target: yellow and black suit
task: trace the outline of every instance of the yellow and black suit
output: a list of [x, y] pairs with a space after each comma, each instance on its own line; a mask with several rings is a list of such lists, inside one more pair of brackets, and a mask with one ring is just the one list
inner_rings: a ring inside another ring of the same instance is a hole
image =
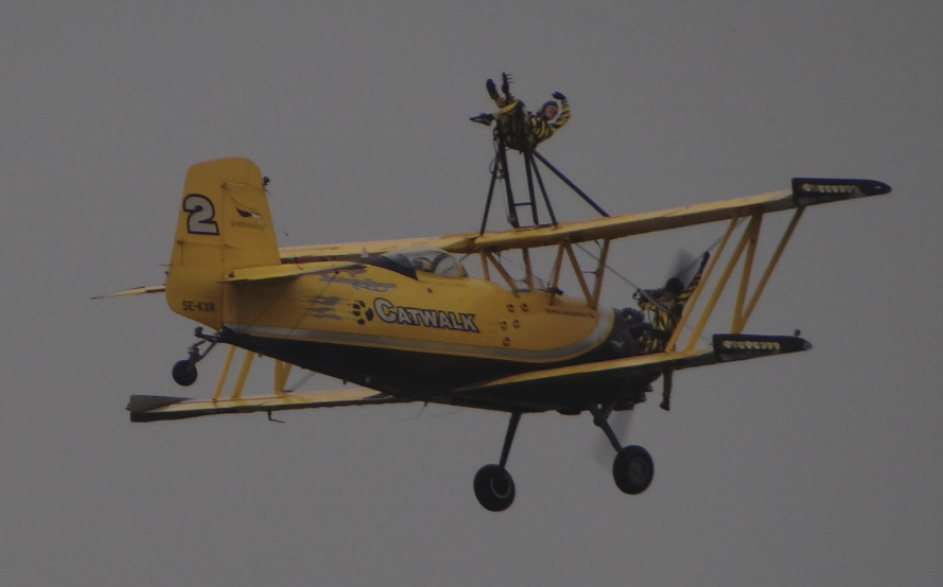
[[508, 146], [517, 150], [533, 150], [540, 143], [550, 138], [554, 133], [565, 125], [570, 118], [571, 114], [568, 102], [565, 98], [560, 100], [560, 110], [557, 117], [552, 121], [545, 120], [542, 116], [524, 110], [524, 104], [512, 95], [499, 96], [493, 100], [500, 110], [493, 115], [498, 125], [498, 132], [503, 134]]
[[643, 295], [639, 301], [639, 306], [642, 310], [653, 314], [651, 322], [652, 326], [650, 335], [646, 338], [644, 353], [647, 354], [665, 351], [667, 343], [671, 338], [681, 317], [686, 303], [698, 287], [708, 256], [706, 252], [698, 271], [687, 286], [679, 293], [675, 299], [670, 301], [662, 298], [663, 289]]
[[568, 102], [565, 98], [560, 101], [561, 106], [557, 117], [552, 121], [548, 121], [541, 116], [530, 113], [527, 113], [527, 137], [528, 143], [532, 149], [542, 142], [550, 138], [553, 134], [567, 123], [571, 115]]

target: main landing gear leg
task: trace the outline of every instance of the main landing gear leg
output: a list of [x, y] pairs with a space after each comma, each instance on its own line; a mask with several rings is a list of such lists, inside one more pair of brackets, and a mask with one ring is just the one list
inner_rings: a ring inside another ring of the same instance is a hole
[[506, 465], [511, 447], [522, 413], [513, 411], [508, 427], [499, 464], [489, 464], [482, 467], [475, 476], [474, 483], [474, 489], [476, 497], [481, 505], [489, 511], [498, 512], [505, 510], [512, 504], [515, 496], [515, 486], [511, 476], [506, 469]]
[[[198, 374], [196, 367], [196, 363], [205, 358], [210, 351], [218, 344], [218, 340], [214, 336], [204, 335], [202, 327], [197, 327], [195, 331], [195, 336], [201, 339], [200, 341], [191, 345], [188, 351], [188, 358], [179, 361], [174, 364], [172, 371], [172, 375], [175, 382], [182, 386], [190, 386], [196, 381]], [[200, 347], [207, 342], [211, 344], [201, 353]]]
[[653, 461], [647, 450], [640, 446], [633, 445], [622, 447], [621, 443], [609, 424], [608, 419], [612, 411], [612, 406], [599, 406], [589, 409], [594, 419], [594, 424], [601, 428], [618, 454], [613, 462], [613, 477], [618, 488], [626, 494], [634, 495], [644, 492], [648, 487], [653, 479], [654, 471]]

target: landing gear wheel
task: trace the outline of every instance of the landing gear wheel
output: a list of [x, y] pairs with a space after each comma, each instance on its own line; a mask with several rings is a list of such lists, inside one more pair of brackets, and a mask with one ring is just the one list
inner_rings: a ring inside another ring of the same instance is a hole
[[642, 493], [649, 487], [654, 475], [653, 461], [647, 450], [640, 446], [632, 445], [620, 449], [613, 464], [613, 476], [616, 484], [620, 490], [627, 494], [634, 495]]
[[196, 380], [198, 375], [196, 367], [191, 360], [184, 359], [175, 363], [172, 370], [172, 375], [175, 382], [182, 386], [191, 386]]
[[481, 505], [486, 509], [493, 512], [499, 512], [508, 508], [513, 502], [515, 495], [515, 486], [511, 475], [498, 464], [490, 464], [482, 467], [475, 476], [474, 483], [474, 489], [476, 497]]

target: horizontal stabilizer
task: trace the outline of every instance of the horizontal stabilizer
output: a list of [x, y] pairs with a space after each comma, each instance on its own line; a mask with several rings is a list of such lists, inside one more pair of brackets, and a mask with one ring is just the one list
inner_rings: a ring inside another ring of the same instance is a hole
[[371, 405], [390, 403], [402, 403], [409, 401], [365, 388], [354, 388], [342, 390], [309, 392], [300, 393], [288, 392], [279, 395], [255, 396], [240, 398], [212, 399], [203, 400], [164, 396], [132, 395], [127, 406], [132, 422], [144, 422], [183, 419], [210, 415], [234, 413], [271, 412], [284, 410]]
[[230, 275], [224, 282], [228, 283], [258, 281], [299, 277], [305, 275], [312, 275], [337, 271], [361, 268], [361, 264], [349, 262], [335, 261], [321, 262], [254, 267], [233, 270]]
[[160, 285], [156, 286], [141, 286], [115, 292], [108, 294], [91, 297], [93, 299], [98, 299], [136, 295], [156, 293], [163, 293], [166, 289], [165, 285]]
[[453, 252], [469, 251], [478, 233], [467, 233], [434, 237], [424, 237], [387, 240], [281, 247], [279, 250], [283, 263], [325, 260], [356, 260], [366, 256], [378, 256], [392, 251], [426, 249], [441, 249]]

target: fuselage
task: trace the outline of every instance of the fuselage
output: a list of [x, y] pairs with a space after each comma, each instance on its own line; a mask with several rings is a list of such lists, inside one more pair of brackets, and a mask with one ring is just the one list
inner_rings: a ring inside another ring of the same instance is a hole
[[550, 367], [631, 355], [621, 337], [613, 309], [590, 309], [585, 302], [543, 291], [511, 291], [489, 281], [465, 276], [441, 275], [425, 271], [403, 272], [367, 263], [355, 269], [260, 283], [234, 284], [227, 287], [223, 330], [229, 342], [309, 369], [386, 391], [414, 396], [442, 393], [476, 381]]

